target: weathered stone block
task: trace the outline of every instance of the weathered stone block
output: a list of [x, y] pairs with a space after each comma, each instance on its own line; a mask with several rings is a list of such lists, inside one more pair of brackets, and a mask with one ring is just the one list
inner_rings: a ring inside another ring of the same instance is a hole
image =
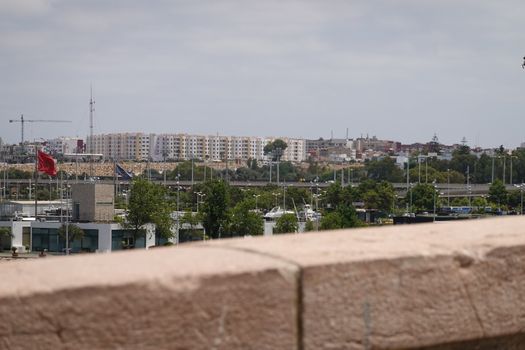
[[54, 258], [50, 257], [36, 261], [0, 265], [0, 273], [3, 281], [0, 286], [0, 348], [15, 349], [240, 349], [295, 349], [297, 338], [297, 267], [259, 255], [204, 247], [178, 247], [101, 255], [79, 256]]
[[385, 228], [350, 230], [239, 241], [225, 241], [218, 243], [239, 249], [247, 249], [287, 260], [301, 267], [301, 329], [303, 349], [409, 349], [433, 347], [440, 349], [487, 349], [497, 343], [499, 349], [525, 348], [525, 344], [517, 345], [522, 340], [525, 326], [525, 220], [521, 218], [506, 218], [455, 223], [419, 225]]

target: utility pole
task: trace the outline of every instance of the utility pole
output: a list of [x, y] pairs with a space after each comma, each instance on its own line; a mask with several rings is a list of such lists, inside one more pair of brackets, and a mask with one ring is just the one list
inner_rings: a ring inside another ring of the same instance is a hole
[[450, 169], [447, 169], [447, 206], [450, 207]]
[[422, 183], [421, 182], [421, 159], [419, 154], [418, 156], [418, 184]]
[[179, 195], [180, 187], [179, 182], [180, 174], [177, 174], [176, 180], [177, 190], [177, 198], [176, 202], [177, 216], [176, 236], [176, 243], [177, 245], [179, 244], [180, 234], [179, 236], [180, 228], [180, 199]]
[[194, 155], [193, 150], [192, 148], [191, 165], [191, 184], [193, 190], [194, 182]]
[[408, 199], [409, 191], [409, 185], [410, 187], [409, 178], [409, 162], [410, 158], [408, 155], [407, 160], [407, 178], [406, 197], [405, 197], [407, 204], [406, 202], [407, 208], [407, 213], [411, 212], [410, 211], [409, 201], [406, 199]]
[[492, 166], [491, 179], [491, 183], [494, 183], [494, 173], [495, 175], [494, 171], [495, 161], [495, 157], [496, 156], [492, 155]]
[[503, 156], [503, 185], [505, 185], [506, 179], [506, 158], [504, 154]]
[[279, 147], [276, 148], [277, 156], [276, 160], [277, 162], [277, 185], [279, 185], [280, 181], [280, 163], [282, 152], [281, 148]]
[[470, 169], [468, 165], [467, 166], [467, 190], [468, 194], [469, 208], [471, 205], [471, 195], [470, 178]]

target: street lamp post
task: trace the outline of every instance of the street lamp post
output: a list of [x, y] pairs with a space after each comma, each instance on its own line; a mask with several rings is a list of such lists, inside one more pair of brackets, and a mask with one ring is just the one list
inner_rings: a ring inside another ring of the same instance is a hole
[[179, 182], [180, 174], [177, 174], [176, 180], [177, 190], [177, 198], [176, 203], [177, 215], [176, 234], [176, 243], [178, 246], [179, 242], [180, 236], [179, 237], [180, 227], [180, 198], [179, 194], [180, 190]]
[[191, 164], [191, 184], [193, 190], [194, 180], [194, 154], [192, 151]]
[[283, 187], [283, 210], [286, 211], [286, 184], [284, 184]]
[[[406, 194], [405, 200], [408, 197], [410, 189], [410, 184], [409, 167], [410, 157], [407, 157], [407, 164], [406, 175], [407, 179]], [[411, 206], [407, 200], [406, 206], [407, 204], [407, 214], [411, 213], [410, 212]], [[410, 194], [411, 196], [411, 193]]]
[[313, 196], [315, 199], [316, 206], [316, 210], [317, 212], [319, 207], [318, 206], [319, 197], [322, 195], [318, 193], [316, 194], [313, 195]]
[[277, 208], [278, 204], [278, 196], [280, 196], [280, 193], [272, 193], [272, 194], [275, 198], [275, 205]]
[[436, 220], [436, 197], [437, 187], [435, 179], [433, 182], [433, 190], [434, 188], [433, 195], [434, 193], [433, 200], [433, 222], [437, 221]]
[[507, 184], [506, 183], [506, 158], [504, 154], [503, 157], [503, 175], [502, 177], [503, 181], [503, 185]]
[[417, 159], [418, 161], [418, 184], [422, 183], [421, 182], [421, 161], [422, 159], [420, 155], [419, 154]]
[[429, 183], [428, 182], [428, 153], [425, 159], [425, 184]]
[[280, 181], [280, 162], [282, 154], [282, 149], [279, 147], [278, 147], [274, 150], [276, 150], [277, 158], [276, 157], [277, 165], [277, 185], [279, 185]]
[[471, 167], [467, 166], [467, 185], [466, 187], [468, 195], [469, 207], [471, 206], [471, 194], [470, 177], [470, 168]]
[[412, 214], [412, 209], [413, 193], [412, 188], [413, 184], [409, 184], [410, 190], [410, 200], [409, 213]]
[[520, 187], [521, 197], [521, 215], [523, 215], [523, 185], [522, 183]]
[[451, 207], [450, 206], [450, 169], [447, 169], [447, 206]]
[[196, 210], [197, 208], [197, 214], [199, 211], [199, 203], [203, 203], [203, 197], [207, 194], [200, 192], [196, 192], [197, 198], [197, 205]]
[[260, 197], [260, 195], [259, 194], [255, 194], [253, 195], [255, 199], [255, 209], [257, 213], [258, 211], [258, 197]]
[[494, 183], [495, 175], [495, 161], [496, 155], [492, 154], [492, 158], [491, 175], [491, 183]]
[[520, 215], [523, 215], [523, 192], [525, 187], [525, 183], [523, 183], [519, 185], [513, 185], [516, 187], [520, 189]]
[[274, 155], [270, 154], [269, 161], [269, 182], [271, 185], [272, 181], [272, 156]]

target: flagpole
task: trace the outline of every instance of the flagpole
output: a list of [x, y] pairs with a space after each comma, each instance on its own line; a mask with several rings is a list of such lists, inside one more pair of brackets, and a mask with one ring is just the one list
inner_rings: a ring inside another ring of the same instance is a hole
[[65, 254], [68, 255], [69, 255], [69, 194], [68, 187], [66, 184], [66, 218], [65, 229], [66, 245]]
[[[38, 147], [36, 142], [36, 140], [34, 144], [35, 146], [35, 158], [34, 181], [35, 185], [34, 194], [35, 205], [34, 203], [35, 218], [35, 222], [37, 222], [38, 218], [37, 212], [38, 202], [37, 190], [38, 182]], [[33, 225], [31, 225], [30, 232], [29, 246], [29, 250], [32, 251]]]
[[35, 203], [35, 220], [36, 222], [38, 218], [37, 211], [38, 201], [37, 196], [38, 176], [38, 147], [35, 141], [35, 169], [34, 173], [35, 183], [35, 189], [34, 193]]
[[118, 194], [117, 183], [117, 173], [116, 162], [114, 159], [113, 176], [113, 180], [114, 192], [114, 196], [116, 199]]

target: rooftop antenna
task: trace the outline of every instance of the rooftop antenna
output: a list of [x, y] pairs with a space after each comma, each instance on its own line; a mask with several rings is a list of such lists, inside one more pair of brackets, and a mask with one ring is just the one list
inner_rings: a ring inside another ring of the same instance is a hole
[[348, 141], [349, 137], [349, 130], [350, 129], [346, 128], [346, 141]]
[[466, 137], [463, 137], [461, 141], [462, 145], [465, 146], [466, 146], [467, 142], [467, 141]]

